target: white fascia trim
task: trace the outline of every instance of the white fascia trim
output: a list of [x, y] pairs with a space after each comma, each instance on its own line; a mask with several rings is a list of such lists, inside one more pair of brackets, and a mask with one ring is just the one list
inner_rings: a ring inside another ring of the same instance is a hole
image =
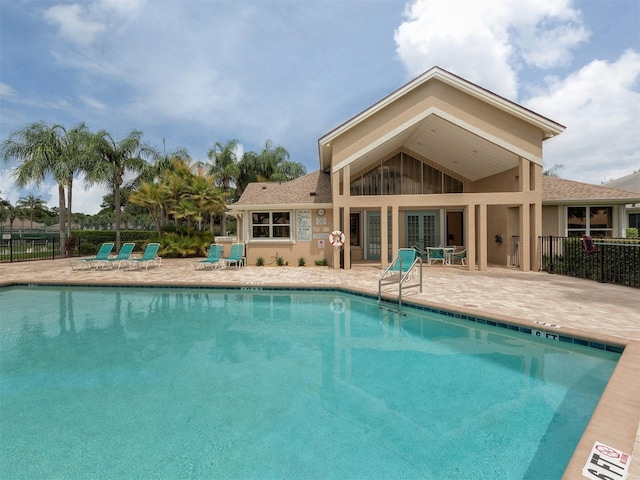
[[370, 144], [351, 155], [341, 162], [335, 165], [332, 169], [333, 174], [364, 155], [421, 121], [432, 114], [444, 119], [476, 135], [517, 155], [541, 166], [543, 165], [542, 158], [525, 151], [493, 135], [491, 135], [481, 129], [461, 120], [454, 116], [436, 107], [431, 107], [426, 110]]

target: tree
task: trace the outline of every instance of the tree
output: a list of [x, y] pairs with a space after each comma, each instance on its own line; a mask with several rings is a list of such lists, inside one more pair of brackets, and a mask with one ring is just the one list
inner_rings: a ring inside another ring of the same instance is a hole
[[[220, 142], [216, 142], [213, 147], [208, 153], [208, 157], [213, 163], [209, 169], [209, 173], [214, 176], [216, 185], [222, 188], [223, 194], [227, 200], [230, 198], [230, 190], [231, 184], [235, 185], [238, 180], [240, 173], [237, 156], [238, 140], [229, 140], [225, 145]], [[221, 225], [222, 235], [226, 235], [226, 212], [222, 208], [222, 223]]]
[[46, 205], [46, 201], [44, 201], [41, 197], [37, 197], [31, 194], [25, 197], [21, 197], [18, 201], [16, 205], [21, 208], [29, 211], [30, 227], [33, 228], [33, 217], [35, 209], [42, 209]]
[[114, 194], [115, 214], [116, 249], [120, 249], [121, 212], [122, 206], [120, 196], [121, 189], [127, 175], [134, 175], [133, 182], [145, 175], [149, 175], [150, 165], [144, 157], [158, 157], [157, 151], [151, 147], [142, 145], [142, 131], [132, 130], [127, 137], [117, 141], [106, 130], [101, 130], [92, 137], [91, 150], [93, 154], [93, 163], [87, 171], [87, 182], [92, 183], [106, 184]]
[[563, 168], [563, 164], [557, 164], [544, 171], [543, 170], [542, 175], [557, 178], [559, 178], [559, 174], [558, 171]]
[[70, 229], [70, 221], [72, 194], [72, 188], [74, 173], [86, 168], [88, 141], [92, 136], [86, 126], [82, 123], [68, 131], [63, 126], [58, 124], [51, 126], [43, 122], [35, 122], [10, 134], [9, 138], [3, 142], [0, 151], [3, 160], [7, 163], [12, 159], [16, 159], [22, 163], [12, 172], [18, 186], [25, 186], [32, 182], [39, 186], [45, 181], [47, 175], [51, 175], [58, 184], [60, 235], [61, 239], [61, 249], [65, 248], [67, 235]]
[[161, 236], [161, 220], [163, 207], [171, 196], [167, 186], [156, 182], [152, 183], [144, 182], [137, 187], [138, 188], [129, 195], [129, 201], [135, 204], [147, 207], [148, 211], [154, 222], [158, 236]]
[[272, 140], [267, 140], [263, 149], [259, 154], [252, 152], [246, 152], [239, 164], [240, 172], [238, 178], [236, 195], [239, 196], [250, 182], [267, 182], [288, 181], [306, 174], [306, 168], [300, 163], [289, 161], [289, 154], [287, 150], [280, 146], [274, 147]]

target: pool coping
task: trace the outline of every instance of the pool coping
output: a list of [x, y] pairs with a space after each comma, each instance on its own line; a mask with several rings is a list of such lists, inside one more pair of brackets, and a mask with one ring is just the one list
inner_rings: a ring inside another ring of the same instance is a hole
[[[621, 354], [618, 362], [586, 428], [564, 472], [563, 479], [582, 478], [582, 470], [596, 441], [600, 442], [630, 454], [634, 457], [631, 468], [636, 473], [640, 454], [638, 443], [640, 433], [640, 342], [602, 333], [584, 332], [574, 328], [549, 323], [528, 321], [515, 317], [486, 312], [476, 309], [438, 304], [421, 298], [403, 298], [402, 305], [446, 315], [451, 318], [474, 322], [527, 334], [538, 332], [550, 342], [556, 342], [560, 345], [580, 345]], [[200, 282], [196, 285], [188, 282], [153, 283], [141, 282], [105, 282], [85, 284], [62, 281], [0, 282], [0, 288], [19, 286], [60, 286], [83, 287], [160, 288], [228, 289], [249, 291], [272, 290], [289, 290], [300, 291], [319, 290], [349, 293], [377, 300], [377, 296], [369, 290], [336, 284], [307, 284], [303, 286], [294, 286], [284, 283], [270, 282], [250, 283]], [[389, 304], [397, 303], [397, 295], [383, 292], [381, 300]]]

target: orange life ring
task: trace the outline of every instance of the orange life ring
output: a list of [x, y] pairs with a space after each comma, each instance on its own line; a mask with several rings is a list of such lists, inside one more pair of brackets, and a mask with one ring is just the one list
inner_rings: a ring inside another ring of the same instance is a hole
[[330, 233], [329, 238], [329, 242], [332, 246], [336, 247], [340, 247], [344, 245], [346, 237], [342, 231], [337, 230]]

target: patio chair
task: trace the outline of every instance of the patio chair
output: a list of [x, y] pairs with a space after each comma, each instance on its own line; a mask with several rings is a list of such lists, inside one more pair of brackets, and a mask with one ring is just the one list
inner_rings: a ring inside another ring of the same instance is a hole
[[231, 249], [228, 257], [221, 258], [222, 266], [227, 266], [236, 265], [237, 268], [244, 266], [246, 262], [244, 255], [244, 244], [240, 243], [235, 243], [231, 245]]
[[108, 242], [102, 244], [98, 252], [94, 257], [90, 258], [79, 259], [71, 260], [71, 264], [72, 270], [81, 270], [86, 268], [89, 269], [94, 267], [96, 262], [109, 260], [108, 259], [114, 247], [114, 242]]
[[195, 267], [196, 270], [200, 269], [204, 269], [208, 267], [217, 269], [221, 265], [221, 258], [223, 250], [223, 246], [211, 243], [207, 258], [203, 260], [196, 262]]
[[130, 257], [135, 247], [135, 243], [131, 242], [122, 244], [120, 250], [116, 256], [107, 258], [106, 260], [100, 260], [96, 261], [95, 268], [99, 270], [101, 266], [108, 267], [112, 269], [117, 265], [118, 270], [122, 265], [122, 263], [130, 259]]
[[157, 255], [160, 247], [160, 243], [148, 243], [143, 253], [142, 257], [138, 258], [131, 258], [125, 261], [130, 265], [130, 269], [136, 268], [139, 269], [143, 266], [148, 270], [149, 266], [153, 265], [157, 262], [158, 268], [161, 264], [162, 258]]
[[446, 251], [444, 247], [427, 247], [427, 259], [428, 265], [432, 265], [439, 261], [444, 265], [447, 263], [447, 256]]
[[462, 266], [463, 264], [463, 267], [466, 263], [467, 254], [467, 250], [466, 248], [462, 248], [461, 250], [454, 251], [452, 255], [451, 256], [451, 263], [454, 264], [456, 260], [459, 260]]

